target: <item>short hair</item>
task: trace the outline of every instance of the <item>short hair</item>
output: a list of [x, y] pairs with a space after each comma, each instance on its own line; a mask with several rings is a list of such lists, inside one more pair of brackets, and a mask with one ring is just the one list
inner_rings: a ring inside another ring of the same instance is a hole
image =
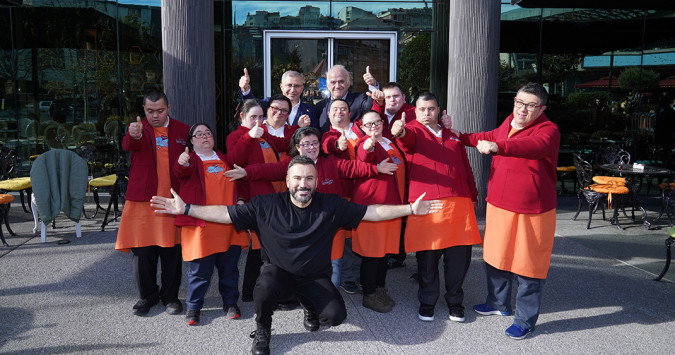
[[548, 94], [545, 88], [540, 84], [532, 82], [528, 82], [528, 83], [519, 88], [517, 94], [522, 92], [534, 95], [540, 100], [539, 104], [543, 106], [547, 104]]
[[302, 139], [308, 136], [314, 135], [321, 143], [321, 134], [319, 130], [314, 127], [308, 126], [297, 129], [291, 138], [289, 150], [289, 156], [294, 157], [300, 155], [299, 151], [297, 149], [296, 145], [299, 144]]
[[268, 109], [272, 102], [277, 101], [282, 101], [287, 103], [288, 105], [288, 109], [291, 110], [293, 106], [290, 99], [281, 94], [276, 94], [272, 96], [271, 96], [268, 101]]
[[192, 145], [191, 139], [194, 134], [194, 132], [198, 126], [205, 126], [208, 130], [212, 132], [212, 134], [216, 134], [214, 132], [208, 124], [204, 122], [200, 122], [192, 125], [189, 130], [188, 133], [187, 141], [187, 145], [190, 150], [194, 150], [193, 143]]
[[312, 159], [308, 157], [300, 155], [298, 155], [294, 157], [293, 158], [289, 164], [287, 170], [287, 175], [292, 167], [297, 164], [304, 165], [311, 165], [317, 173], [318, 173], [316, 165]]
[[337, 99], [332, 100], [328, 108], [328, 110], [329, 112], [331, 108], [334, 103], [339, 101], [344, 102], [347, 106], [349, 112], [351, 112], [351, 108], [349, 104], [346, 100], [339, 98]]
[[304, 78], [302, 74], [296, 71], [290, 70], [288, 70], [282, 74], [281, 81], [282, 82], [287, 78], [293, 77], [300, 78], [303, 82], [304, 84]]
[[439, 105], [437, 97], [432, 93], [428, 92], [426, 92], [419, 95], [416, 101], [416, 103], [421, 100], [424, 101], [429, 101], [434, 100], [437, 106]]
[[148, 89], [144, 94], [143, 102], [143, 106], [145, 106], [147, 101], [156, 102], [162, 99], [165, 101], [166, 106], [169, 106], [169, 102], [168, 98], [165, 93], [157, 89], [153, 88], [152, 89]]
[[351, 83], [351, 78], [350, 80], [349, 71], [342, 65], [338, 64], [333, 66], [327, 71], [330, 72], [331, 72], [335, 70], [337, 71], [341, 71], [346, 75], [347, 79], [348, 82]]
[[398, 88], [403, 95], [404, 93], [404, 92], [402, 88], [398, 83], [394, 82], [389, 82], [382, 86], [380, 90], [383, 91], [386, 89], [391, 89]]
[[[260, 107], [262, 111], [263, 110], [263, 106], [259, 103], [257, 99], [248, 99], [241, 105], [240, 109], [240, 113], [241, 113], [245, 116], [247, 115], [250, 110], [256, 107]], [[241, 118], [238, 120], [241, 121]]]

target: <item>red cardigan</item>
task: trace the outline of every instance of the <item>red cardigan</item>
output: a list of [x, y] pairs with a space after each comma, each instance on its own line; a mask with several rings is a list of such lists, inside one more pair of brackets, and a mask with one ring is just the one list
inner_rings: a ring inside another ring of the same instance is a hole
[[[128, 184], [125, 199], [132, 201], [150, 201], [151, 197], [157, 193], [158, 180], [156, 162], [155, 136], [152, 128], [146, 119], [143, 119], [143, 126], [142, 137], [139, 139], [132, 138], [127, 131], [123, 139], [122, 146], [123, 149], [131, 152], [131, 157]], [[173, 165], [177, 164], [177, 160], [181, 153], [185, 151], [188, 136], [189, 126], [172, 118], [169, 118], [168, 133], [170, 177], [171, 186], [175, 191], [179, 192], [179, 185], [178, 180], [173, 171]]]
[[494, 206], [514, 212], [532, 214], [546, 212], [556, 207], [557, 203], [556, 182], [557, 182], [556, 169], [560, 139], [560, 135], [557, 125], [550, 121], [543, 113], [532, 124], [508, 137], [513, 117], [511, 114], [497, 129], [491, 131], [469, 134], [461, 134], [460, 138], [466, 145], [475, 146], [480, 139], [495, 142], [498, 147], [498, 152], [493, 155], [487, 193], [487, 201]]
[[[372, 177], [356, 179], [352, 198], [352, 202], [365, 205], [372, 204], [400, 204], [405, 201], [406, 196], [399, 196], [398, 182], [396, 172], [394, 175], [380, 174]], [[357, 144], [357, 160], [376, 164], [391, 157], [378, 142], [372, 152], [367, 151], [363, 149], [363, 145], [368, 138], [367, 136], [361, 138]], [[398, 169], [405, 169], [406, 164], [402, 163]], [[399, 149], [392, 142], [393, 149]]]
[[[391, 133], [391, 124], [388, 120], [388, 118], [385, 113], [385, 104], [379, 105], [374, 100], [372, 110], [380, 114], [380, 116], [383, 121], [383, 136], [393, 141], [394, 139]], [[406, 114], [406, 118], [405, 122], [408, 123], [416, 120], [416, 107], [407, 103], [404, 103], [397, 113], [393, 116], [392, 122], [400, 119], [403, 112]], [[358, 122], [360, 126], [360, 119]]]
[[[265, 163], [264, 156], [258, 139], [254, 139], [248, 135], [249, 129], [243, 126], [239, 126], [238, 129], [230, 133], [226, 140], [228, 163], [232, 166], [235, 164], [241, 167], [245, 167], [252, 164], [260, 164]], [[252, 198], [260, 194], [274, 193], [275, 191], [271, 183], [267, 181], [251, 181], [248, 187], [249, 197]], [[262, 138], [269, 143], [278, 158], [278, 152], [285, 152], [288, 148], [288, 141], [284, 138], [274, 137], [265, 131]]]
[[415, 120], [405, 125], [405, 135], [397, 139], [399, 147], [405, 153], [408, 164], [409, 184], [409, 202], [414, 202], [422, 193], [426, 192], [425, 200], [455, 196], [462, 197], [470, 197], [473, 202], [477, 201], [477, 191], [471, 167], [463, 143], [449, 130], [442, 127], [442, 146], [427, 127]]
[[[206, 205], [206, 193], [203, 162], [194, 151], [190, 153], [190, 164], [187, 166], [183, 166], [177, 163], [174, 166], [173, 170], [179, 181], [180, 185], [180, 196], [185, 203], [200, 205]], [[176, 215], [175, 222], [176, 226], [182, 226], [187, 225], [204, 227], [206, 221], [185, 215]], [[235, 187], [235, 192], [233, 196], [228, 196], [227, 205], [235, 205], [238, 196], [248, 201], [248, 196], [242, 196], [242, 191], [239, 191], [238, 183]], [[227, 171], [231, 169], [227, 162], [227, 156], [220, 151], [216, 150], [219, 159], [224, 162]]]
[[[361, 161], [341, 159], [334, 156], [318, 157], [316, 164], [318, 172], [317, 191], [323, 193], [333, 193], [344, 197], [349, 195], [350, 191], [346, 191], [346, 189], [351, 189], [351, 184], [345, 184], [344, 179], [353, 179], [361, 177], [372, 177], [378, 174], [376, 165], [365, 163]], [[292, 157], [288, 157], [287, 159], [281, 162], [272, 164], [260, 164], [250, 165], [245, 168], [248, 180], [253, 182], [262, 180], [267, 181], [276, 181], [285, 180], [287, 173], [287, 169]]]
[[[331, 126], [330, 130], [324, 133], [321, 138], [321, 145], [323, 152], [327, 155], [334, 155], [340, 158], [346, 159], [350, 159], [349, 155], [347, 150], [343, 151], [337, 148], [337, 143], [342, 133]], [[355, 122], [352, 126], [351, 131], [354, 132], [359, 139], [365, 135], [363, 131], [359, 127]]]

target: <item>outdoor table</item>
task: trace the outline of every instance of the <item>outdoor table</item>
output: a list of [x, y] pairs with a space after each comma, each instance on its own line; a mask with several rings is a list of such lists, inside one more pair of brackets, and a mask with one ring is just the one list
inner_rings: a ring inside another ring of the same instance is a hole
[[[638, 209], [642, 212], [642, 223], [650, 230], [651, 224], [647, 219], [647, 215], [646, 211], [642, 206], [637, 193], [641, 186], [642, 178], [645, 177], [649, 178], [655, 176], [666, 176], [670, 175], [670, 170], [664, 168], [649, 166], [644, 166], [644, 169], [638, 170], [631, 165], [607, 164], [601, 164], [600, 168], [615, 175], [624, 176], [626, 179], [626, 185], [629, 189], [628, 200], [629, 206], [633, 208], [633, 210]], [[613, 224], [617, 222], [610, 220]], [[616, 216], [611, 218], [617, 218]]]

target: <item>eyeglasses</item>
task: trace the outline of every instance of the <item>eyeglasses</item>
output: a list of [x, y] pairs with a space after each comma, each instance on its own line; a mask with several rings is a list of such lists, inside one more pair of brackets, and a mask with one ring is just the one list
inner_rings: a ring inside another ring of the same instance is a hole
[[287, 109], [285, 109], [274, 106], [272, 106], [268, 107], [272, 110], [273, 114], [280, 113], [284, 115], [287, 115], [291, 112]]
[[318, 147], [321, 144], [317, 141], [313, 141], [315, 142], [311, 142], [299, 143], [298, 145], [305, 149], [314, 148]]
[[526, 104], [525, 102], [518, 100], [514, 100], [514, 107], [519, 109], [523, 107], [525, 105], [527, 110], [531, 112], [532, 111], [536, 110], [539, 107], [541, 107], [541, 105], [538, 105], [534, 103], [530, 103]]
[[363, 126], [369, 129], [374, 127], [378, 127], [382, 125], [383, 123], [382, 119], [377, 121], [366, 123], [364, 123]]
[[193, 137], [201, 139], [202, 138], [208, 138], [213, 136], [213, 133], [210, 131], [207, 131], [203, 132], [199, 132], [191, 136]]
[[291, 89], [291, 88], [295, 89], [299, 89], [303, 87], [303, 85], [297, 84], [284, 84], [283, 86], [286, 88]]

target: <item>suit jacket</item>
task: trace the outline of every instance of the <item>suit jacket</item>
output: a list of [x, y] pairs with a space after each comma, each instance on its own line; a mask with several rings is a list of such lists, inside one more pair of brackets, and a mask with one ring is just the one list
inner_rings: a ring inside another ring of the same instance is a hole
[[[296, 126], [298, 122], [299, 117], [305, 114], [309, 116], [313, 126], [318, 127], [318, 118], [316, 114], [316, 110], [314, 106], [306, 103], [301, 100], [297, 111], [294, 117], [289, 117], [289, 122], [291, 126]], [[247, 95], [242, 95], [241, 89], [239, 89], [239, 94], [243, 101], [249, 99], [256, 98], [251, 89]], [[269, 105], [269, 97], [264, 99], [260, 99], [259, 101], [264, 108], [267, 109]]]
[[[344, 99], [349, 103], [351, 113], [350, 116], [350, 121], [354, 122], [358, 119], [366, 112], [372, 108], [373, 101], [369, 96], [364, 93], [355, 93], [349, 92]], [[330, 130], [331, 124], [328, 115], [328, 109], [329, 103], [333, 101], [330, 99], [325, 99], [316, 104], [316, 111], [319, 116], [318, 125], [311, 125], [319, 129], [324, 133]]]

